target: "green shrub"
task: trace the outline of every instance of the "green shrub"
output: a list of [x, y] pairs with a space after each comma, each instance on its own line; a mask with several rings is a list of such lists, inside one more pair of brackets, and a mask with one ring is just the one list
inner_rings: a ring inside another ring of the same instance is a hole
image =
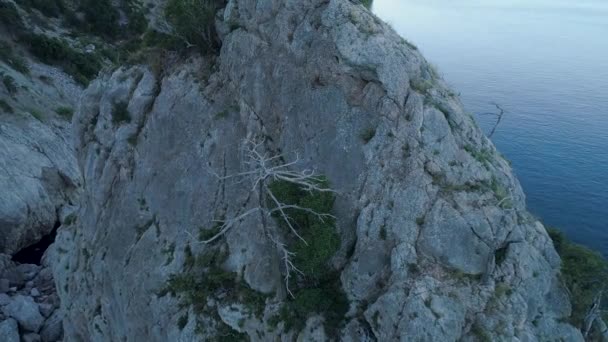
[[80, 8], [84, 13], [85, 25], [85, 29], [95, 34], [111, 38], [115, 38], [118, 34], [120, 32], [118, 23], [119, 15], [118, 11], [112, 5], [111, 0], [82, 0]]
[[[306, 242], [296, 238], [291, 248], [296, 254], [294, 260], [295, 264], [308, 278], [319, 279], [325, 276], [329, 271], [327, 264], [330, 259], [340, 247], [340, 239], [336, 231], [334, 218], [329, 216], [322, 219], [315, 215], [303, 210], [289, 209], [285, 211], [292, 225], [297, 229], [299, 234]], [[330, 192], [312, 192], [304, 190], [298, 185], [284, 181], [274, 181], [268, 187], [281, 203], [289, 205], [296, 205], [323, 215], [330, 215], [336, 196]], [[321, 188], [329, 188], [329, 184], [326, 178], [320, 178], [316, 181]], [[274, 216], [282, 227], [289, 229], [280, 214], [275, 212]], [[272, 208], [275, 204], [269, 200], [269, 204]]]
[[67, 120], [71, 120], [74, 113], [74, 110], [70, 107], [66, 107], [62, 106], [55, 109], [55, 112], [59, 115], [67, 119]]
[[2, 81], [9, 94], [12, 95], [16, 94], [18, 89], [14, 79], [12, 76], [8, 75], [2, 75]]
[[66, 7], [63, 0], [21, 0], [20, 4], [23, 8], [27, 10], [36, 9], [44, 15], [51, 17], [59, 17], [65, 10], [66, 12]]
[[376, 133], [376, 129], [372, 127], [368, 127], [361, 132], [360, 137], [366, 144], [374, 137]]
[[371, 9], [373, 2], [373, 0], [361, 0], [361, 2], [366, 8]]
[[[300, 275], [297, 284], [293, 285], [292, 291], [295, 297], [283, 304], [278, 316], [273, 319], [274, 323], [284, 321], [286, 330], [303, 328], [307, 318], [315, 313], [321, 314], [325, 317], [326, 329], [332, 333], [336, 333], [348, 307], [348, 302], [341, 288], [338, 273], [329, 267], [329, 261], [333, 257], [340, 247], [341, 241], [336, 229], [335, 219], [331, 217], [320, 218], [304, 210], [290, 209], [285, 211], [291, 223], [306, 242], [296, 238], [287, 246], [295, 253], [294, 262], [295, 266], [305, 274]], [[288, 205], [294, 205], [311, 210], [322, 215], [330, 214], [335, 200], [335, 195], [330, 192], [307, 191], [298, 185], [284, 181], [274, 181], [268, 187], [281, 203]], [[289, 229], [283, 218], [275, 212], [274, 217], [280, 226], [285, 230]], [[329, 183], [325, 177], [319, 177], [315, 182], [322, 188], [329, 188]], [[269, 206], [273, 208], [273, 202], [269, 199]]]
[[215, 28], [215, 12], [225, 4], [225, 0], [169, 0], [165, 9], [165, 15], [168, 21], [172, 26], [176, 35], [180, 37], [184, 40], [184, 44], [190, 44], [198, 48], [204, 53], [216, 52], [218, 45], [217, 34]]
[[131, 117], [129, 112], [128, 109], [128, 103], [123, 101], [115, 104], [114, 105], [112, 113], [112, 123], [120, 125], [124, 122], [128, 123], [131, 121]]
[[128, 25], [127, 30], [129, 34], [133, 35], [137, 35], [141, 34], [145, 32], [148, 26], [148, 22], [145, 16], [144, 11], [140, 3], [136, 0], [128, 0], [123, 3], [122, 8], [126, 15], [128, 20]]
[[145, 32], [143, 38], [142, 43], [144, 47], [158, 47], [163, 49], [172, 50], [179, 50], [183, 48], [183, 42], [178, 38], [174, 36], [154, 30], [149, 30]]
[[88, 84], [89, 80], [95, 77], [103, 65], [99, 56], [92, 54], [86, 54], [78, 51], [69, 46], [64, 40], [57, 38], [49, 37], [42, 35], [32, 34], [24, 36], [24, 40], [28, 42], [31, 52], [45, 63], [59, 66], [67, 73], [71, 75], [80, 83], [84, 85]]
[[425, 95], [428, 94], [429, 90], [433, 88], [433, 84], [429, 81], [421, 78], [417, 78], [415, 79], [411, 79], [410, 82], [410, 87], [414, 90], [421, 94]]
[[29, 68], [25, 60], [20, 56], [14, 53], [10, 45], [6, 42], [0, 41], [0, 60], [4, 61], [7, 64], [15, 70], [24, 74], [29, 74]]
[[[572, 305], [571, 323], [576, 326], [581, 327], [588, 310], [599, 291], [604, 289], [604, 285], [608, 283], [608, 261], [600, 254], [586, 247], [573, 243], [566, 238], [564, 234], [555, 229], [546, 229], [553, 241], [554, 245], [562, 260], [561, 269], [561, 277], [570, 292]], [[601, 302], [606, 303], [606, 299]], [[608, 319], [605, 315], [604, 319]]]
[[322, 284], [318, 287], [314, 288], [305, 288], [296, 292], [293, 299], [282, 306], [278, 316], [272, 319], [273, 323], [277, 325], [280, 321], [284, 322], [286, 332], [292, 329], [300, 330], [304, 327], [306, 322], [309, 317], [315, 314], [322, 314], [325, 319], [325, 325], [326, 329], [330, 335], [334, 335], [339, 331], [340, 323], [348, 310], [348, 301], [344, 293], [339, 287], [339, 279], [335, 279], [338, 281], [332, 281]]
[[17, 34], [22, 32], [26, 29], [23, 23], [16, 7], [13, 3], [5, 2], [0, 2], [0, 22], [10, 33]]
[[44, 116], [43, 115], [40, 111], [34, 108], [30, 108], [29, 111], [30, 114], [35, 118], [40, 121], [43, 121]]
[[4, 111], [3, 112], [11, 114], [14, 113], [14, 109], [5, 101], [6, 100], [0, 99], [0, 110]]

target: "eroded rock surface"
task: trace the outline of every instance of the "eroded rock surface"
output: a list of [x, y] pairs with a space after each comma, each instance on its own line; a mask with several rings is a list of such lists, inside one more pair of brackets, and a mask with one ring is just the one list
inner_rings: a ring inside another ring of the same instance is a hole
[[[464, 110], [457, 96], [448, 88], [417, 50], [362, 6], [347, 0], [320, 1], [231, 0], [217, 18], [223, 44], [218, 58], [165, 61], [162, 71], [144, 66], [121, 68], [100, 78], [86, 90], [74, 122], [77, 159], [85, 184], [77, 219], [61, 228], [51, 255], [65, 322], [66, 341], [186, 341], [215, 338], [217, 320], [254, 341], [342, 339], [348, 341], [451, 341], [502, 340], [543, 341], [561, 338], [570, 341], [583, 340], [579, 332], [564, 322], [570, 311], [569, 300], [556, 275], [560, 261], [543, 226], [526, 212], [522, 190], [505, 161]], [[301, 330], [271, 323], [286, 297], [280, 255], [262, 231], [263, 218], [251, 215], [231, 229], [223, 240], [229, 253], [221, 268], [234, 272], [250, 288], [267, 296], [259, 314], [252, 314], [243, 304], [209, 300], [202, 315], [163, 291], [171, 275], [181, 273], [191, 250], [198, 254], [210, 248], [196, 239], [200, 227], [211, 226], [218, 217], [234, 217], [243, 209], [257, 206], [259, 199], [250, 197], [250, 185], [222, 180], [224, 176], [246, 171], [249, 165], [242, 148], [246, 140], [261, 140], [267, 153], [283, 153], [286, 159], [301, 158], [295, 169], [313, 168], [327, 177], [338, 194], [334, 209], [342, 244], [332, 263], [351, 308], [338, 327], [325, 326], [322, 315], [310, 317]], [[121, 103], [127, 103], [129, 120], [114, 118]], [[195, 315], [208, 324], [204, 329], [197, 329]]]

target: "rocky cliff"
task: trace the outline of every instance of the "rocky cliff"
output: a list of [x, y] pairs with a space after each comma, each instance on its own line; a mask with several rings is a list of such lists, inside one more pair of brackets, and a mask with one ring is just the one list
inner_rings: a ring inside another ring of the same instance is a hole
[[[193, 340], [197, 334], [208, 339], [226, 334], [257, 340], [324, 339], [338, 336], [345, 340], [418, 340], [499, 339], [544, 340], [560, 336], [570, 340], [580, 338], [575, 329], [561, 322], [570, 312], [567, 298], [556, 277], [559, 260], [542, 225], [525, 212], [523, 195], [509, 168], [458, 101], [416, 50], [362, 6], [344, 0], [291, 2], [242, 0], [229, 2], [218, 18], [223, 47], [218, 57], [167, 62], [161, 73], [144, 66], [120, 69], [97, 80], [86, 91], [74, 121], [78, 161], [86, 184], [76, 224], [60, 230], [54, 266], [62, 304], [67, 312], [66, 331], [69, 340]], [[251, 184], [227, 181], [224, 176], [246, 171], [250, 165], [242, 147], [250, 140], [262, 141], [263, 152], [300, 160], [292, 169], [313, 169], [326, 176], [337, 195], [333, 210], [342, 247], [330, 261], [347, 302], [347, 314], [331, 327], [324, 323], [324, 309], [312, 310], [296, 330], [276, 317], [290, 297], [285, 294], [281, 254], [264, 233], [264, 225], [276, 224], [256, 215], [244, 217], [215, 246], [199, 242], [198, 229], [212, 226], [219, 217], [236, 217], [242, 210], [258, 206], [265, 200], [250, 196]], [[218, 267], [235, 275], [233, 282], [263, 296], [258, 308], [251, 310], [239, 295], [235, 299], [218, 289], [199, 302], [178, 306], [182, 294], [163, 291], [172, 275], [184, 273], [190, 258], [207, 252], [228, 254]], [[129, 120], [116, 120], [119, 104], [127, 104]]]
[[579, 331], [566, 323], [571, 311], [567, 293], [557, 278], [560, 260], [543, 226], [527, 212], [522, 191], [509, 166], [475, 124], [458, 99], [416, 49], [362, 5], [348, 0], [231, 0], [216, 13], [215, 26], [221, 48], [217, 54], [155, 54], [153, 63], [125, 66], [104, 72], [85, 89], [71, 124], [78, 171], [56, 171], [68, 185], [78, 188], [77, 214], [63, 221], [49, 255], [63, 311], [65, 341], [299, 340], [394, 341], [583, 340]]

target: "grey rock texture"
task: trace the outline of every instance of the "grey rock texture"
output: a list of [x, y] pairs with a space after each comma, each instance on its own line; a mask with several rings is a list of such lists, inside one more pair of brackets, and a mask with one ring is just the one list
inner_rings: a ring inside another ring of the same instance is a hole
[[[9, 32], [2, 23], [0, 30], [3, 48], [22, 59], [27, 71], [14, 69], [5, 57], [0, 59], [0, 74], [3, 81], [0, 87], [0, 193], [0, 253], [13, 254], [22, 248], [32, 244], [51, 231], [59, 219], [58, 213], [63, 206], [75, 200], [75, 194], [80, 184], [80, 177], [74, 156], [71, 140], [69, 117], [57, 113], [59, 108], [74, 110], [83, 89], [69, 76], [57, 68], [40, 63], [25, 52], [23, 46], [28, 44]], [[38, 33], [42, 30], [36, 24], [45, 25], [44, 31], [62, 30], [56, 27], [57, 21], [31, 18], [23, 9], [17, 9], [23, 23], [32, 32]], [[3, 7], [23, 3], [3, 0]]]
[[[12, 325], [11, 321], [18, 322], [21, 329], [17, 329], [17, 341], [19, 341], [19, 332], [23, 333], [22, 339], [35, 341], [41, 338], [45, 341], [61, 341], [63, 331], [62, 324], [63, 313], [59, 309], [59, 300], [56, 294], [54, 282], [51, 275], [50, 267], [27, 264], [17, 264], [11, 261], [7, 255], [0, 254], [0, 283], [8, 279], [1, 279], [7, 275], [12, 279], [19, 279], [7, 293], [0, 293], [0, 324], [4, 324], [5, 330]], [[39, 332], [42, 337], [30, 332]], [[0, 342], [5, 340], [0, 333]], [[24, 279], [31, 279], [26, 283]]]
[[72, 150], [65, 129], [50, 126], [33, 118], [15, 116], [11, 114], [0, 113], [0, 186], [3, 190], [0, 194], [0, 252], [10, 254], [17, 252], [22, 248], [34, 243], [51, 231], [59, 219], [57, 213], [60, 208], [71, 199], [78, 186], [80, 178]]
[[0, 323], [0, 340], [4, 342], [20, 342], [18, 326], [17, 322], [13, 319], [10, 318], [1, 322]]
[[62, 327], [63, 320], [63, 316], [59, 310], [56, 310], [49, 318], [44, 324], [40, 332], [40, 336], [43, 342], [50, 342], [61, 341], [63, 334], [63, 325]]
[[[274, 328], [270, 322], [284, 296], [280, 255], [263, 233], [259, 217], [250, 216], [232, 228], [224, 239], [229, 252], [224, 268], [237, 273], [251, 288], [269, 295], [261, 316], [247, 315], [242, 304], [209, 303], [208, 323], [219, 321], [255, 341], [342, 339], [346, 341], [512, 341], [583, 340], [579, 332], [564, 322], [570, 311], [568, 296], [556, 277], [560, 261], [543, 226], [526, 212], [522, 191], [509, 166], [464, 110], [461, 103], [417, 50], [362, 6], [345, 0], [230, 0], [218, 19], [223, 45], [216, 60], [193, 59], [166, 62], [160, 73], [143, 66], [122, 68], [98, 78], [85, 92], [73, 123], [76, 155], [85, 184], [76, 221], [61, 228], [56, 243], [49, 253], [65, 319], [65, 341], [186, 341], [212, 339], [212, 324], [197, 332], [192, 308], [179, 306], [178, 299], [160, 293], [171, 275], [181, 272], [188, 245], [197, 253], [207, 249], [193, 237], [201, 226], [210, 226], [219, 215], [234, 216], [243, 208], [255, 206], [258, 200], [249, 196], [249, 186], [220, 180], [215, 174], [229, 175], [248, 169], [242, 147], [244, 139], [263, 138], [266, 151], [302, 159], [295, 169], [312, 168], [327, 176], [338, 195], [334, 210], [343, 246], [331, 264], [340, 272], [340, 283], [351, 305], [337, 336], [328, 336], [321, 317], [311, 317], [302, 331], [285, 331], [283, 324]], [[126, 101], [131, 119], [127, 122], [112, 120], [116, 105]]]
[[11, 303], [4, 307], [3, 311], [5, 315], [14, 318], [25, 331], [35, 332], [39, 331], [44, 321], [44, 319], [40, 313], [37, 305], [32, 298], [19, 295], [12, 298]]

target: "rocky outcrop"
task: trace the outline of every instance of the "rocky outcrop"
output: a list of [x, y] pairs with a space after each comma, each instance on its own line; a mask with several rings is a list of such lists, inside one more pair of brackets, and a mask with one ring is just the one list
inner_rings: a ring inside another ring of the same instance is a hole
[[[0, 253], [13, 254], [21, 249], [38, 241], [43, 236], [49, 234], [61, 219], [61, 209], [75, 201], [77, 190], [81, 183], [72, 145], [69, 122], [82, 90], [70, 77], [56, 68], [45, 65], [23, 56], [19, 46], [4, 40], [11, 35], [6, 33], [4, 27], [0, 24], [0, 77], [2, 81], [0, 88], [0, 190]], [[11, 4], [3, 1], [0, 5]]]
[[56, 293], [50, 267], [45, 261], [42, 266], [27, 264], [17, 264], [11, 261], [8, 256], [0, 254], [0, 284], [5, 283], [10, 286], [0, 288], [0, 341], [19, 341], [21, 336], [21, 341], [37, 341], [50, 342], [61, 341], [63, 337], [62, 321], [63, 315], [59, 308], [59, 299]]
[[[94, 81], [84, 94], [74, 124], [77, 160], [85, 182], [77, 219], [63, 226], [50, 253], [65, 320], [66, 341], [188, 341], [230, 335], [255, 340], [302, 340], [389, 341], [396, 340], [450, 341], [503, 340], [542, 341], [560, 338], [571, 341], [583, 340], [578, 330], [564, 322], [570, 311], [568, 298], [557, 277], [560, 260], [543, 226], [526, 212], [522, 190], [507, 163], [464, 110], [457, 96], [448, 88], [417, 50], [362, 6], [346, 0], [308, 1], [231, 0], [217, 18], [223, 46], [218, 57], [165, 60], [162, 68], [139, 66], [119, 69]], [[326, 176], [337, 195], [333, 210], [341, 243], [331, 263], [338, 288], [346, 295], [347, 313], [334, 325], [327, 324], [327, 314], [310, 315], [299, 329], [279, 321], [282, 303], [289, 302], [283, 279], [282, 257], [263, 230], [274, 222], [253, 214], [236, 223], [216, 246], [201, 243], [197, 237], [200, 228], [213, 226], [219, 218], [231, 218], [265, 200], [251, 195], [251, 185], [224, 177], [247, 171], [251, 166], [243, 149], [246, 140], [258, 141], [268, 155], [282, 154], [286, 162], [297, 158], [293, 170], [314, 169]], [[180, 298], [165, 290], [172, 275], [180, 274], [196, 254], [226, 255], [216, 272], [235, 272], [239, 287], [248, 288], [251, 296], [263, 295], [254, 310], [228, 288], [193, 305], [179, 305]]]
[[9, 115], [0, 122], [0, 186], [3, 190], [0, 194], [0, 252], [11, 254], [40, 240], [44, 235], [49, 234], [60, 220], [62, 207], [69, 206], [80, 183], [80, 178], [68, 137], [61, 128], [52, 127], [33, 118], [16, 117]]

